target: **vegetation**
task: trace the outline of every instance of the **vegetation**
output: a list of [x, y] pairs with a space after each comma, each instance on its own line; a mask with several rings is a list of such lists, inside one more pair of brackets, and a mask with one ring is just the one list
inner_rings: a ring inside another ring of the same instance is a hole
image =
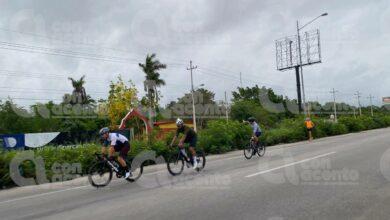
[[[127, 83], [120, 77], [115, 81], [111, 82], [108, 96], [106, 100], [100, 100], [96, 103], [87, 93], [84, 86], [86, 82], [84, 76], [77, 80], [69, 77], [72, 84], [73, 90], [71, 94], [64, 94], [62, 103], [56, 104], [52, 102], [44, 103], [37, 103], [26, 109], [16, 105], [12, 100], [0, 101], [0, 134], [27, 133], [59, 131], [81, 135], [72, 136], [76, 141], [87, 135], [96, 135], [99, 128], [109, 125], [114, 129], [130, 109], [136, 107], [148, 107], [155, 110], [159, 105], [159, 95], [158, 88], [166, 84], [158, 71], [168, 68], [156, 58], [156, 54], [146, 55], [145, 63], [138, 63], [145, 76], [145, 90], [148, 94], [139, 101], [137, 89], [131, 81]], [[261, 139], [268, 146], [307, 140], [307, 134], [303, 123], [304, 119], [297, 111], [297, 101], [277, 94], [270, 88], [255, 86], [238, 89], [232, 93], [232, 102], [229, 110], [230, 118], [227, 122], [224, 112], [218, 111], [225, 106], [216, 101], [214, 92], [206, 89], [196, 89], [195, 97], [198, 125], [198, 147], [204, 149], [206, 153], [218, 154], [242, 148], [247, 144], [251, 134], [251, 127], [241, 122], [251, 117], [255, 117], [264, 131]], [[316, 126], [313, 132], [315, 138], [337, 135], [390, 126], [389, 108], [385, 106], [374, 108], [375, 117], [350, 115], [356, 108], [345, 103], [337, 103], [337, 108], [340, 115], [337, 123], [328, 118], [333, 112], [333, 103], [326, 103], [322, 105], [317, 102], [310, 102], [312, 113], [312, 118]], [[99, 150], [99, 144], [93, 143], [75, 145], [68, 147], [49, 146], [33, 150], [35, 157], [41, 157], [45, 160], [46, 175], [51, 180], [54, 175], [52, 167], [57, 164], [81, 164], [80, 176], [84, 174], [94, 161], [93, 153]], [[156, 139], [158, 130], [154, 130], [148, 140], [143, 136], [135, 140], [131, 140], [131, 150], [129, 154], [132, 158], [145, 150], [151, 150], [160, 155], [166, 156], [169, 150], [167, 146], [174, 133], [167, 134], [164, 139]], [[170, 119], [180, 116], [187, 116], [192, 117], [192, 98], [190, 93], [186, 93], [175, 101], [170, 102], [164, 111], [171, 114], [158, 114], [157, 119]], [[2, 151], [0, 155], [0, 188], [14, 185], [9, 175], [9, 162], [20, 152], [16, 151]], [[24, 177], [35, 177], [34, 163], [25, 160], [20, 169]], [[139, 119], [129, 120], [128, 126], [136, 128], [142, 134], [142, 127]], [[184, 106], [191, 104], [191, 108], [183, 107], [181, 112], [176, 111], [177, 105]], [[370, 115], [370, 108], [362, 108], [363, 115]]]
[[139, 63], [139, 66], [145, 74], [145, 91], [147, 92], [148, 96], [143, 98], [143, 104], [144, 104], [150, 107], [154, 108], [159, 105], [158, 104], [159, 100], [158, 93], [159, 95], [157, 88], [162, 86], [166, 84], [164, 80], [161, 77], [159, 71], [167, 68], [166, 64], [161, 63], [160, 61], [156, 59], [156, 54], [152, 54], [150, 55], [148, 54], [145, 59], [145, 63]]

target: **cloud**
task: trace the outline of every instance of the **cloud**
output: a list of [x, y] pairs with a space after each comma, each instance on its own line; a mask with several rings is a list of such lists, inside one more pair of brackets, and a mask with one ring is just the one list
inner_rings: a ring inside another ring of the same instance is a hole
[[[390, 28], [387, 23], [390, 13], [389, 1], [368, 2], [363, 0], [331, 1], [275, 1], [271, 0], [261, 1], [254, 0], [236, 1], [219, 0], [213, 1], [202, 0], [126, 1], [9, 1], [1, 0], [3, 15], [0, 19], [0, 41], [58, 49], [95, 56], [101, 56], [120, 59], [127, 62], [113, 62], [0, 49], [0, 70], [10, 70], [18, 72], [0, 77], [0, 96], [61, 99], [63, 92], [49, 92], [54, 89], [71, 92], [70, 83], [65, 79], [69, 76], [76, 78], [86, 74], [87, 90], [95, 99], [105, 98], [109, 83], [120, 74], [127, 80], [131, 79], [143, 95], [143, 74], [136, 63], [142, 62], [147, 53], [156, 53], [161, 61], [168, 64], [168, 69], [161, 72], [168, 85], [161, 90], [164, 94], [163, 102], [167, 103], [190, 89], [189, 73], [186, 69], [190, 59], [199, 67], [194, 72], [195, 85], [204, 83], [207, 88], [215, 92], [217, 99], [224, 99], [224, 91], [231, 91], [240, 85], [239, 73], [242, 72], [244, 86], [251, 86], [255, 84], [270, 86], [292, 98], [296, 96], [294, 71], [280, 72], [276, 70], [274, 40], [295, 33], [296, 19], [303, 23], [326, 11], [330, 15], [310, 25], [307, 30], [321, 28], [321, 38], [323, 63], [304, 69], [307, 97], [325, 102], [330, 100], [329, 90], [334, 87], [344, 94], [343, 100], [353, 102], [353, 92], [360, 90], [367, 95], [371, 93], [379, 98], [390, 94], [387, 84], [390, 80], [386, 73], [390, 66], [388, 59], [390, 46], [384, 42], [389, 39]], [[44, 73], [33, 78], [19, 72]], [[9, 87], [30, 89], [14, 89], [20, 92], [11, 92], [3, 87]], [[20, 104], [30, 104], [35, 101], [24, 100]], [[46, 92], [35, 91], [47, 88]]]

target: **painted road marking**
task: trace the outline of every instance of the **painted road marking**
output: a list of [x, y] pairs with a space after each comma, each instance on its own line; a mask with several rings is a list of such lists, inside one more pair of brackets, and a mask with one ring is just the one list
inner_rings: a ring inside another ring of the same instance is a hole
[[287, 167], [296, 165], [297, 164], [308, 162], [308, 161], [316, 159], [323, 157], [325, 157], [337, 153], [335, 152], [331, 152], [329, 153], [323, 154], [313, 157], [302, 160], [287, 164], [273, 168], [266, 170], [262, 171], [252, 174], [245, 176], [247, 178], [253, 177], [259, 175], [271, 172], [277, 170]]

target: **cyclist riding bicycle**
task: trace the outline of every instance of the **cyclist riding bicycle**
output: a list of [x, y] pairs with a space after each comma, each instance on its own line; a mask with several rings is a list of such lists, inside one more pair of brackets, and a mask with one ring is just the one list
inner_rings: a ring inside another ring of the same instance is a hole
[[115, 152], [119, 152], [119, 156], [117, 158], [118, 162], [119, 162], [122, 168], [122, 173], [123, 175], [126, 179], [132, 176], [131, 172], [128, 167], [126, 161], [127, 155], [130, 149], [130, 145], [128, 139], [124, 136], [120, 134], [116, 133], [111, 133], [109, 129], [110, 128], [104, 127], [99, 132], [99, 133], [102, 138], [104, 142], [102, 148], [102, 154], [106, 156], [106, 148], [109, 147], [109, 151], [108, 152], [109, 156], [109, 160], [114, 160], [114, 154]]
[[173, 139], [170, 146], [172, 147], [181, 132], [183, 136], [179, 141], [179, 145], [178, 145], [183, 155], [187, 157], [184, 147], [184, 144], [187, 143], [189, 144], [189, 150], [192, 155], [192, 158], [190, 158], [191, 162], [193, 166], [193, 169], [196, 169], [198, 164], [197, 163], [196, 153], [195, 149], [197, 142], [197, 135], [195, 131], [191, 128], [185, 125], [183, 120], [179, 118], [176, 120], [176, 124], [177, 128], [176, 134]]
[[254, 117], [250, 117], [249, 119], [248, 117], [248, 120], [252, 128], [252, 137], [257, 145], [258, 142], [258, 139], [261, 135], [262, 132], [260, 126], [256, 123], [256, 119]]

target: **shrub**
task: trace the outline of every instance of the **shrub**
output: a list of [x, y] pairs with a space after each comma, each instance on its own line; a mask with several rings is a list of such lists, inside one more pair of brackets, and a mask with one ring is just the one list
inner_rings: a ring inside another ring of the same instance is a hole
[[227, 122], [223, 120], [208, 121], [208, 128], [204, 129], [199, 132], [199, 146], [204, 148], [205, 152], [210, 153], [222, 153], [230, 151], [233, 149], [240, 148], [249, 140], [251, 133], [251, 128], [239, 122], [235, 121], [231, 121]]
[[361, 131], [365, 129], [365, 127], [362, 121], [357, 118], [351, 117], [341, 117], [338, 122], [343, 124], [347, 127], [348, 131], [352, 132], [356, 132]]

